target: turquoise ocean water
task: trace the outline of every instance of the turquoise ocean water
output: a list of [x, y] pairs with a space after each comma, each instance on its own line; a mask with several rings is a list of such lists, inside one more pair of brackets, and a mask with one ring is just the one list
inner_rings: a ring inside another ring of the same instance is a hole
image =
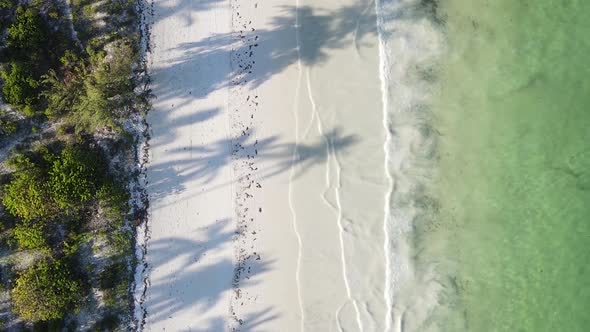
[[[377, 5], [382, 46], [382, 77], [390, 138], [390, 171], [394, 186], [391, 196], [391, 263], [393, 316], [399, 330], [440, 331], [590, 331], [590, 0], [380, 0]], [[404, 254], [411, 263], [404, 263]]]
[[443, 281], [447, 296], [441, 298], [451, 310], [434, 317], [444, 330], [493, 331], [590, 331], [590, 13], [590, 1], [520, 0], [442, 0], [436, 6], [436, 15], [443, 22], [447, 48], [436, 72], [440, 87], [433, 101], [433, 124], [439, 134], [436, 177], [433, 187], [435, 226], [420, 230], [428, 236], [417, 236], [416, 248], [429, 246], [419, 240], [434, 240], [445, 244], [422, 256], [425, 262], [436, 262], [447, 279]]

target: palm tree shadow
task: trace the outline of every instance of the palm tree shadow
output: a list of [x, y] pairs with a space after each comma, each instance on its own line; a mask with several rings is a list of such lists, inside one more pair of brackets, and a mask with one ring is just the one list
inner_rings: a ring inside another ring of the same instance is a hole
[[[170, 49], [173, 56], [168, 63], [152, 71], [152, 87], [157, 94], [158, 112], [150, 113], [152, 129], [157, 133], [149, 143], [161, 153], [167, 154], [165, 161], [152, 163], [148, 168], [148, 190], [153, 201], [187, 190], [186, 185], [193, 182], [210, 190], [223, 171], [239, 157], [250, 156], [265, 165], [259, 169], [253, 166], [251, 172], [259, 179], [269, 178], [285, 172], [296, 166], [295, 177], [299, 177], [315, 165], [326, 163], [331, 154], [344, 153], [359, 141], [359, 137], [346, 134], [344, 129], [335, 127], [316, 140], [308, 143], [284, 142], [280, 136], [272, 135], [255, 138], [256, 128], [251, 129], [250, 135], [222, 139], [204, 144], [192, 144], [163, 150], [177, 140], [179, 130], [193, 125], [197, 128], [221, 115], [221, 110], [217, 108], [198, 110], [186, 116], [175, 116], [174, 109], [187, 105], [193, 100], [209, 97], [213, 92], [239, 84], [254, 90], [275, 75], [300, 62], [306, 66], [315, 66], [328, 60], [332, 51], [354, 45], [357, 49], [370, 46], [376, 33], [373, 0], [366, 0], [352, 6], [344, 6], [336, 10], [318, 9], [308, 6], [299, 7], [287, 6], [263, 29], [214, 35]], [[174, 237], [149, 241], [148, 265], [159, 269], [147, 292], [148, 319], [153, 321], [173, 319], [175, 314], [189, 310], [206, 314], [233, 289], [234, 262], [228, 259], [208, 261], [204, 257], [214, 250], [231, 245], [234, 234], [227, 226], [230, 220], [222, 220], [206, 231], [205, 241]], [[196, 12], [210, 9], [219, 4], [222, 0], [180, 0], [175, 8], [156, 4], [154, 20], [166, 20], [181, 9], [184, 24], [192, 25]], [[244, 317], [240, 331], [259, 331], [264, 324], [279, 317], [271, 307]], [[197, 331], [222, 331], [227, 329], [227, 317], [214, 317], [204, 326], [198, 327]], [[273, 265], [273, 261], [248, 261], [256, 276], [268, 272]], [[255, 285], [260, 278], [240, 279], [240, 287]], [[199, 82], [182, 82], [186, 72], [193, 73]], [[247, 68], [245, 59], [251, 57], [257, 61]], [[167, 264], [183, 267], [170, 269], [164, 273]], [[217, 187], [231, 185], [232, 183], [215, 184]], [[244, 82], [244, 73], [252, 74]]]
[[[171, 237], [150, 241], [150, 250], [147, 259], [149, 266], [157, 267], [160, 273], [151, 273], [150, 284], [147, 290], [146, 307], [148, 316], [150, 321], [160, 321], [173, 318], [175, 314], [184, 312], [188, 310], [206, 313], [234, 288], [233, 279], [235, 264], [231, 259], [216, 260], [208, 263], [206, 256], [215, 251], [232, 245], [234, 234], [229, 218], [215, 222], [214, 226], [202, 230], [201, 241], [177, 237]], [[264, 260], [248, 260], [248, 264], [251, 268], [249, 278], [240, 281], [240, 287], [254, 286], [257, 282], [255, 276], [267, 272], [271, 267], [274, 261]], [[180, 265], [181, 269], [176, 267]]]
[[[372, 45], [372, 40], [365, 37], [376, 36], [375, 16], [373, 8], [373, 1], [366, 0], [350, 6], [344, 6], [335, 10], [319, 9], [308, 6], [297, 7], [293, 6], [282, 6], [280, 10], [281, 14], [272, 18], [268, 28], [253, 30], [244, 29], [228, 33], [214, 34], [198, 41], [185, 43], [169, 50], [178, 55], [170, 59], [167, 66], [155, 69], [152, 74], [156, 83], [161, 71], [172, 72], [193, 72], [199, 77], [205, 78], [208, 84], [192, 91], [192, 98], [203, 98], [215, 91], [241, 83], [251, 89], [255, 89], [272, 77], [300, 61], [309, 67], [325, 62], [329, 57], [330, 52], [353, 44], [358, 48]], [[178, 96], [178, 88], [168, 82], [154, 84], [159, 99], [167, 99], [172, 96]], [[174, 10], [166, 7], [163, 17]], [[242, 77], [245, 72], [252, 74], [247, 80]], [[210, 5], [216, 1], [208, 1]], [[161, 18], [159, 13], [155, 19]], [[250, 63], [253, 58], [256, 63]]]
[[[270, 307], [250, 314], [246, 315], [243, 320], [243, 324], [239, 326], [239, 331], [247, 332], [250, 331], [261, 331], [261, 329], [265, 323], [278, 319], [281, 316], [273, 311]], [[208, 322], [207, 326], [203, 326], [196, 329], [188, 329], [182, 330], [188, 332], [210, 332], [227, 331], [228, 329], [227, 322], [224, 317], [216, 317]]]
[[166, 5], [161, 2], [156, 3], [152, 2], [148, 5], [153, 12], [157, 15], [154, 19], [157, 20], [163, 20], [167, 19], [173, 15], [177, 15], [181, 12], [181, 18], [186, 26], [193, 24], [194, 20], [193, 15], [198, 12], [210, 10], [216, 6], [221, 4], [225, 1], [219, 0], [202, 0], [198, 1], [190, 0], [180, 0], [171, 5]]
[[[204, 110], [187, 119], [176, 119], [173, 115], [174, 109], [188, 104], [191, 100], [205, 98], [215, 91], [241, 83], [249, 89], [255, 89], [272, 77], [300, 61], [307, 66], [315, 66], [328, 60], [330, 52], [354, 44], [357, 49], [371, 45], [374, 39], [366, 38], [376, 35], [374, 1], [362, 0], [356, 3], [331, 10], [308, 6], [280, 6], [278, 15], [272, 18], [265, 28], [210, 35], [203, 39], [182, 44], [169, 50], [173, 56], [164, 66], [152, 70], [153, 87], [157, 94], [159, 112], [153, 112], [151, 122], [154, 130], [158, 132], [150, 144], [165, 146], [176, 138], [177, 129], [190, 124], [205, 123], [221, 113], [219, 109]], [[249, 137], [221, 140], [201, 146], [192, 145], [165, 152], [176, 154], [172, 161], [151, 165], [149, 172], [151, 198], [155, 199], [184, 191], [186, 180], [197, 179], [202, 186], [212, 183], [232, 160], [233, 147], [239, 146], [242, 154], [256, 155], [264, 161], [270, 161], [272, 166], [262, 172], [264, 177], [270, 177], [285, 171], [295, 164], [299, 165], [296, 176], [300, 175], [315, 164], [325, 162], [330, 149], [334, 152], [347, 149], [356, 142], [359, 138], [341, 134], [341, 128], [335, 128], [319, 142], [305, 145], [292, 143], [279, 143], [280, 136], [264, 137], [253, 143]], [[182, 0], [174, 6], [155, 5], [155, 20], [165, 20], [180, 9], [186, 17], [186, 24], [191, 24], [194, 14], [220, 5], [220, 0], [194, 1]], [[202, 82], [194, 83], [194, 78], [180, 73], [192, 72], [197, 79], [203, 77]], [[192, 82], [181, 82], [188, 78]], [[297, 158], [292, 158], [297, 150]]]
[[[212, 186], [213, 181], [219, 178], [222, 170], [234, 162], [236, 153], [240, 153], [242, 157], [247, 156], [246, 161], [255, 160], [263, 163], [265, 167], [249, 166], [248, 173], [260, 180], [267, 179], [288, 171], [293, 167], [297, 167], [293, 179], [298, 178], [314, 166], [324, 164], [330, 155], [345, 153], [360, 140], [356, 135], [345, 135], [340, 127], [336, 127], [323, 135], [316, 142], [306, 143], [281, 142], [280, 136], [271, 136], [254, 140], [253, 135], [240, 137], [236, 139], [226, 138], [204, 145], [181, 146], [167, 151], [171, 156], [169, 161], [151, 164], [148, 170], [150, 181], [148, 185], [151, 199], [155, 200], [185, 191], [185, 184], [196, 181], [202, 189], [199, 194], [203, 194], [224, 186], [228, 186], [238, 181], [238, 179]], [[167, 206], [166, 204], [158, 204], [158, 209]], [[173, 203], [179, 203], [178, 198]]]

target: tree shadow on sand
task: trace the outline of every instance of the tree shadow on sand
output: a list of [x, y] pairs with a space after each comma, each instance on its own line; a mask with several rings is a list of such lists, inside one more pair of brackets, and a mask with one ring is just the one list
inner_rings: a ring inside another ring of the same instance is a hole
[[[247, 90], [255, 89], [275, 75], [300, 61], [304, 66], [311, 67], [323, 63], [329, 59], [331, 52], [353, 45], [359, 51], [375, 42], [377, 20], [374, 0], [359, 0], [351, 5], [345, 5], [335, 9], [324, 9], [319, 6], [279, 6], [278, 15], [270, 19], [263, 29], [258, 29], [235, 26], [232, 33], [213, 34], [197, 41], [185, 43], [168, 50], [175, 54], [165, 64], [152, 70], [153, 88], [162, 109], [151, 122], [153, 127], [167, 128], [158, 133], [157, 141], [151, 141], [152, 146], [165, 145], [176, 138], [176, 128], [207, 121], [220, 114], [220, 109], [201, 110], [185, 117], [173, 118], [173, 109], [183, 106], [196, 99], [206, 98], [215, 91], [239, 84]], [[264, 161], [273, 161], [272, 170], [266, 170], [263, 176], [268, 177], [287, 170], [292, 164], [293, 153], [296, 148], [299, 158], [293, 162], [299, 165], [299, 174], [316, 164], [326, 161], [329, 146], [333, 153], [345, 150], [358, 141], [358, 137], [343, 134], [341, 128], [334, 128], [317, 142], [307, 145], [291, 143], [279, 143], [279, 136], [259, 138], [257, 142], [252, 142], [253, 134], [236, 140], [230, 139], [217, 141], [205, 146], [186, 146], [167, 152], [179, 155], [176, 161], [150, 165], [150, 178], [153, 198], [183, 191], [182, 182], [198, 177], [200, 184], [210, 184], [219, 174], [223, 166], [231, 162], [231, 154], [234, 144], [255, 152]], [[427, 20], [443, 23], [444, 19], [437, 0], [416, 0], [385, 5], [395, 8], [382, 14], [379, 20], [385, 23], [396, 21], [415, 21]], [[186, 25], [192, 24], [196, 14], [227, 5], [223, 0], [181, 0], [174, 2], [161, 2], [153, 4], [154, 23], [180, 13]], [[247, 81], [243, 81], [245, 68], [229, 68], [239, 63], [235, 57], [251, 57], [251, 52], [255, 52]], [[396, 34], [395, 28], [382, 23], [381, 31], [386, 34]], [[188, 77], [187, 72], [194, 73], [195, 78], [202, 78], [202, 82], [194, 83], [194, 77]], [[188, 151], [194, 154], [197, 158], [187, 158], [182, 155]], [[167, 105], [169, 100], [175, 100], [174, 104]], [[178, 80], [189, 79], [185, 84]]]
[[[178, 130], [194, 124], [196, 128], [222, 114], [219, 108], [196, 110], [189, 115], [175, 116], [174, 109], [185, 105], [196, 99], [206, 98], [219, 89], [229, 88], [239, 83], [246, 89], [255, 89], [275, 75], [300, 62], [306, 66], [315, 66], [328, 60], [332, 51], [353, 45], [362, 56], [361, 50], [372, 43], [376, 34], [374, 5], [372, 0], [366, 0], [334, 10], [289, 6], [281, 8], [281, 13], [262, 29], [212, 35], [207, 38], [183, 44], [169, 51], [175, 56], [164, 65], [152, 70], [153, 88], [157, 93], [158, 111], [150, 115], [152, 128], [158, 128], [157, 135], [150, 143], [167, 156], [166, 161], [150, 163], [148, 170], [150, 201], [188, 190], [185, 184], [190, 183], [212, 190], [232, 183], [215, 183], [221, 172], [236, 161], [236, 153], [257, 161], [248, 172], [258, 179], [264, 179], [286, 172], [296, 165], [294, 177], [299, 176], [314, 166], [326, 163], [331, 153], [344, 153], [359, 141], [359, 137], [345, 133], [344, 128], [334, 127], [310, 143], [285, 142], [280, 136], [259, 136], [255, 127], [241, 137], [230, 137], [205, 144], [193, 144], [161, 150], [177, 140]], [[168, 238], [149, 240], [148, 265], [159, 269], [149, 281], [147, 304], [149, 321], [173, 319], [175, 313], [187, 310], [207, 314], [232, 289], [235, 263], [228, 259], [202, 260], [209, 252], [224, 246], [231, 246], [234, 233], [227, 225], [230, 220], [223, 220], [208, 229], [203, 241], [184, 238]], [[194, 12], [208, 10], [219, 4], [222, 0], [180, 0], [175, 7], [156, 6], [154, 20], [164, 20], [181, 11], [185, 24], [190, 25], [195, 18]], [[276, 319], [278, 315], [270, 307], [245, 317], [240, 331], [256, 331], [267, 321]], [[240, 288], [256, 285], [259, 275], [271, 269], [273, 261], [247, 261], [253, 272], [250, 279], [240, 281]], [[256, 51], [251, 75], [242, 83], [243, 71], [229, 65], [238, 63], [235, 57], [247, 57], [252, 49]], [[202, 331], [222, 331], [227, 329], [227, 316], [211, 318], [207, 324], [191, 330]], [[203, 82], [180, 82], [187, 72], [193, 73]], [[171, 262], [183, 269], [159, 270]]]
[[[246, 315], [243, 320], [245, 322], [239, 327], [239, 331], [243, 332], [256, 331], [260, 331], [260, 326], [268, 322], [276, 319], [280, 317], [278, 314], [274, 313], [271, 308], [267, 308], [251, 314]], [[195, 329], [185, 329], [181, 331], [186, 332], [200, 332], [223, 331], [227, 331], [227, 322], [224, 317], [219, 317], [210, 320], [206, 326], [202, 326]]]
[[[331, 10], [308, 6], [282, 6], [277, 16], [272, 18], [265, 29], [237, 31], [225, 34], [214, 34], [200, 40], [183, 44], [171, 50], [176, 55], [167, 61], [166, 65], [152, 70], [153, 86], [161, 111], [152, 115], [152, 127], [167, 128], [159, 131], [157, 139], [151, 142], [152, 146], [164, 146], [175, 139], [177, 129], [197, 123], [205, 122], [220, 114], [220, 109], [209, 109], [198, 111], [188, 116], [177, 118], [173, 117], [173, 110], [194, 100], [208, 97], [212, 92], [235, 85], [240, 81], [247, 91], [256, 88], [269, 79], [299, 61], [306, 66], [311, 67], [327, 61], [332, 51], [353, 45], [359, 52], [366, 46], [372, 46], [377, 32], [376, 28], [375, 5], [373, 0], [361, 0], [356, 3]], [[182, 147], [166, 152], [178, 155], [173, 161], [150, 165], [150, 190], [152, 199], [183, 191], [187, 180], [198, 179], [200, 184], [208, 184], [218, 177], [222, 169], [232, 161], [231, 152], [236, 145], [252, 153], [261, 160], [273, 162], [271, 168], [256, 172], [257, 176], [268, 177], [285, 171], [297, 164], [299, 175], [311, 167], [327, 160], [329, 147], [334, 154], [344, 152], [361, 138], [350, 135], [345, 135], [342, 128], [335, 127], [316, 142], [310, 144], [280, 143], [280, 137], [274, 136], [253, 139], [254, 134], [236, 139], [225, 139], [201, 146], [195, 145]], [[415, 21], [437, 17], [438, 9], [436, 0], [418, 0], [399, 4], [384, 20]], [[180, 10], [186, 18], [186, 24], [192, 23], [193, 14], [211, 9], [222, 4], [219, 0], [194, 1], [182, 0], [173, 6], [157, 5], [155, 21], [165, 19]], [[229, 60], [239, 56], [246, 57], [255, 49], [253, 66], [247, 82], [242, 82], [244, 69], [228, 67], [239, 62]], [[198, 78], [202, 77], [204, 81], [196, 83], [184, 73], [191, 72]], [[293, 153], [296, 148], [299, 158], [293, 161]], [[186, 84], [178, 80], [190, 79]], [[168, 100], [174, 100], [174, 104], [168, 104]], [[194, 157], [185, 157], [188, 152]], [[396, 31], [384, 31], [392, 34]]]
[[[154, 70], [152, 74], [155, 79], [154, 89], [158, 91], [158, 99], [178, 98], [178, 89], [167, 82], [158, 83], [159, 71], [174, 72], [194, 72], [197, 77], [204, 77], [208, 83], [206, 87], [192, 91], [192, 95], [185, 98], [185, 103], [194, 98], [204, 98], [214, 91], [232, 86], [240, 82], [240, 71], [235, 68], [231, 70], [219, 70], [219, 66], [212, 65], [224, 60], [227, 64], [232, 58], [236, 62], [238, 57], [249, 57], [249, 52], [255, 49], [256, 62], [252, 67], [252, 79], [245, 84], [247, 88], [254, 89], [274, 75], [283, 71], [300, 60], [304, 65], [311, 66], [319, 64], [328, 59], [330, 51], [353, 45], [359, 50], [373, 42], [366, 37], [376, 35], [374, 6], [372, 1], [359, 1], [359, 3], [351, 6], [344, 6], [336, 10], [319, 9], [306, 6], [301, 7], [287, 6], [281, 7], [281, 14], [273, 18], [268, 28], [239, 31], [225, 34], [214, 34], [198, 41], [185, 43], [173, 49], [178, 55], [169, 60], [166, 66]], [[175, 106], [185, 105], [181, 103]]]
[[179, 0], [181, 1], [168, 2], [172, 4], [168, 5], [160, 1], [157, 3], [151, 2], [147, 5], [154, 14], [155, 15], [154, 20], [165, 20], [172, 16], [178, 16], [179, 12], [184, 25], [188, 26], [194, 23], [193, 15], [198, 12], [210, 10], [216, 6], [225, 2], [224, 0]]
[[[182, 192], [186, 189], [184, 184], [196, 180], [198, 186], [207, 187], [201, 194], [232, 183], [223, 183], [212, 187], [210, 184], [219, 177], [222, 170], [233, 162], [235, 153], [239, 151], [241, 155], [251, 156], [253, 161], [263, 162], [265, 166], [261, 168], [250, 166], [249, 174], [260, 180], [266, 179], [289, 170], [293, 167], [297, 167], [293, 178], [297, 178], [315, 165], [320, 165], [326, 162], [330, 153], [344, 153], [359, 141], [357, 136], [343, 134], [341, 128], [337, 127], [326, 133], [315, 142], [306, 144], [290, 142], [285, 143], [280, 141], [279, 136], [271, 136], [255, 139], [253, 135], [244, 135], [234, 139], [229, 138], [202, 145], [181, 146], [173, 149], [167, 150], [166, 154], [173, 156], [171, 161], [151, 163], [148, 170], [150, 181], [148, 185], [151, 199], [157, 199]], [[297, 158], [292, 157], [297, 150]]]
[[[190, 309], [197, 313], [206, 313], [218, 303], [228, 292], [234, 289], [233, 280], [235, 265], [230, 259], [216, 260], [209, 263], [206, 257], [209, 253], [226, 246], [231, 246], [234, 232], [229, 225], [230, 219], [226, 219], [218, 221], [205, 230], [201, 241], [177, 237], [166, 238], [150, 241], [150, 249], [148, 259], [149, 265], [159, 268], [156, 278], [152, 273], [146, 303], [147, 313], [150, 321], [159, 321], [171, 318], [177, 313]], [[256, 285], [256, 276], [269, 270], [273, 262], [266, 260], [252, 260], [247, 261], [251, 271], [248, 278], [240, 281], [240, 287]], [[171, 269], [166, 273], [166, 264], [182, 265], [182, 269]]]
[[[150, 115], [152, 128], [159, 133], [150, 141], [151, 147], [166, 146], [177, 138], [178, 129], [196, 124], [207, 122], [220, 114], [220, 109], [208, 109], [197, 111], [188, 116], [174, 117], [174, 110], [196, 99], [206, 98], [215, 90], [232, 87], [245, 71], [229, 67], [231, 57], [244, 56], [255, 48], [255, 60], [245, 89], [254, 89], [274, 75], [299, 61], [308, 66], [320, 64], [327, 60], [331, 51], [354, 44], [358, 50], [370, 44], [369, 36], [376, 34], [374, 5], [372, 0], [367, 0], [333, 10], [319, 9], [308, 6], [299, 7], [287, 6], [280, 7], [280, 14], [273, 18], [267, 28], [256, 30], [213, 35], [198, 41], [183, 44], [172, 50], [177, 54], [162, 67], [154, 68], [152, 75], [159, 111]], [[201, 185], [211, 184], [232, 161], [234, 150], [238, 146], [242, 155], [250, 155], [265, 164], [264, 169], [253, 168], [251, 174], [261, 179], [287, 171], [293, 166], [297, 166], [297, 177], [314, 165], [325, 163], [330, 153], [342, 153], [359, 141], [359, 137], [345, 134], [343, 129], [337, 127], [330, 130], [315, 142], [304, 144], [282, 141], [279, 136], [256, 137], [255, 128], [247, 135], [210, 142], [205, 145], [189, 145], [162, 152], [171, 155], [168, 161], [149, 164], [149, 191], [152, 200], [183, 192], [188, 181], [195, 180]], [[203, 11], [218, 5], [217, 1], [212, 0], [199, 4], [193, 4], [183, 1], [178, 5], [191, 12]], [[156, 20], [165, 18], [176, 11], [178, 7], [156, 8]], [[193, 73], [198, 78], [202, 77], [204, 81], [195, 83], [187, 72]], [[298, 158], [293, 158], [295, 150]], [[184, 84], [183, 79], [191, 80]]]

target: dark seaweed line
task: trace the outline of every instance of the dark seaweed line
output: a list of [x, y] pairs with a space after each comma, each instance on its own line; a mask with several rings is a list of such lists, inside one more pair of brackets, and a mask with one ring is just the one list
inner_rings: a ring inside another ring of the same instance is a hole
[[[139, 265], [142, 269], [142, 281], [143, 287], [139, 301], [135, 302], [135, 295], [138, 286], [134, 277], [129, 290], [130, 296], [130, 310], [132, 319], [130, 329], [136, 331], [143, 331], [147, 316], [147, 310], [144, 305], [150, 283], [148, 271], [149, 265], [146, 260], [147, 252], [147, 245], [151, 237], [148, 220], [149, 202], [149, 195], [147, 191], [148, 180], [146, 171], [149, 160], [149, 142], [151, 138], [149, 124], [147, 120], [147, 115], [151, 109], [151, 79], [148, 70], [148, 54], [152, 51], [151, 42], [151, 28], [153, 23], [154, 9], [153, 0], [137, 0], [137, 13], [140, 18], [139, 26], [140, 50], [139, 66], [135, 74], [137, 83], [140, 88], [139, 92], [144, 103], [141, 112], [141, 121], [142, 129], [141, 136], [136, 138], [136, 158], [137, 176], [135, 180], [135, 187], [139, 195], [139, 206], [135, 213], [136, 217], [134, 228], [136, 242], [135, 247], [139, 246], [141, 257], [135, 257], [133, 269], [133, 276], [135, 276]], [[140, 225], [144, 226], [142, 243], [137, 242], [137, 232]], [[141, 313], [139, 318], [135, 314], [135, 310], [138, 305]]]

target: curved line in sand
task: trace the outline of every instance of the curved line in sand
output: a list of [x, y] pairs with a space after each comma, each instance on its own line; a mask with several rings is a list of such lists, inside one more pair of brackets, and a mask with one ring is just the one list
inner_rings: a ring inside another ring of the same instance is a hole
[[300, 330], [304, 332], [304, 317], [303, 302], [301, 292], [300, 274], [302, 253], [302, 239], [298, 230], [297, 217], [293, 202], [293, 181], [296, 173], [295, 168], [299, 157], [298, 152], [299, 142], [298, 138], [299, 124], [299, 118], [297, 114], [299, 104], [298, 103], [300, 94], [302, 78], [302, 68], [300, 52], [299, 27], [299, 18], [298, 16], [299, 0], [296, 1], [295, 31], [296, 43], [298, 58], [297, 64], [298, 68], [298, 76], [295, 94], [295, 100], [293, 108], [293, 113], [295, 125], [295, 146], [291, 160], [289, 180], [289, 188], [288, 192], [289, 206], [292, 217], [292, 225], [298, 244], [298, 253], [297, 258], [295, 279], [296, 279], [300, 316]]
[[[362, 321], [361, 321], [359, 308], [355, 300], [353, 299], [348, 279], [346, 273], [346, 264], [343, 235], [344, 231], [342, 224], [342, 208], [340, 202], [340, 197], [338, 189], [340, 181], [340, 166], [337, 160], [334, 161], [337, 163], [337, 172], [338, 186], [336, 189], [336, 206], [335, 206], [327, 200], [326, 195], [330, 187], [330, 162], [332, 158], [335, 158], [335, 154], [331, 140], [324, 134], [323, 125], [320, 117], [318, 113], [317, 106], [312, 93], [312, 87], [310, 75], [310, 69], [306, 67], [306, 80], [309, 100], [312, 106], [313, 113], [317, 119], [318, 127], [318, 131], [325, 141], [328, 155], [326, 169], [326, 189], [322, 195], [322, 200], [337, 213], [337, 223], [339, 230], [340, 249], [342, 268], [342, 275], [346, 290], [348, 299], [351, 301], [355, 309], [357, 323], [361, 332], [363, 330]], [[337, 316], [336, 319], [338, 321]]]

